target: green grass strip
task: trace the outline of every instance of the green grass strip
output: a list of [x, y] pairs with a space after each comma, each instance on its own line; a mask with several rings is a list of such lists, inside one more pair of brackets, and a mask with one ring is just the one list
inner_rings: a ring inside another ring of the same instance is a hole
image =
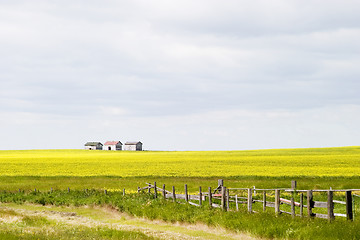
[[153, 195], [145, 194], [129, 194], [124, 196], [120, 193], [114, 192], [107, 195], [98, 191], [93, 190], [88, 192], [80, 191], [59, 191], [39, 193], [40, 192], [22, 193], [1, 192], [0, 197], [0, 202], [31, 203], [35, 203], [45, 205], [66, 205], [70, 206], [95, 205], [109, 205], [121, 211], [139, 217], [145, 217], [151, 219], [157, 219], [171, 222], [204, 223], [210, 226], [220, 226], [228, 229], [234, 231], [249, 233], [258, 236], [268, 238], [307, 239], [342, 239], [346, 236], [347, 239], [360, 239], [360, 221], [356, 220], [352, 222], [338, 218], [334, 222], [330, 223], [322, 219], [292, 218], [286, 215], [281, 215], [276, 217], [273, 213], [265, 213], [249, 214], [243, 208], [238, 212], [225, 212], [205, 206], [201, 207], [196, 207], [186, 204], [178, 204], [171, 201], [161, 199], [154, 199]]

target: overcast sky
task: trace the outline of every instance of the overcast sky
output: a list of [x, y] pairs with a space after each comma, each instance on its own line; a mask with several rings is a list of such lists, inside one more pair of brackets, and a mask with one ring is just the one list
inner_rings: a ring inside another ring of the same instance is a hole
[[345, 146], [360, 145], [360, 1], [354, 0], [339, 1], [325, 0], [302, 1], [298, 0], [229, 0], [225, 1], [205, 0], [145, 0], [113, 1], [109, 0], [33, 1], [0, 0], [0, 149], [23, 149], [82, 148], [87, 141], [119, 140], [123, 142], [141, 140], [147, 150], [234, 150], [278, 148]]

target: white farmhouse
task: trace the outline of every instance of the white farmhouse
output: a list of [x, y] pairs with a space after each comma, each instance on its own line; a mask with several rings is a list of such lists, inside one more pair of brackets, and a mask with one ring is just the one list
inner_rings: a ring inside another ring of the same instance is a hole
[[124, 148], [124, 150], [133, 151], [142, 151], [142, 143], [139, 141], [135, 142], [126, 142]]
[[104, 144], [103, 149], [104, 150], [111, 150], [115, 151], [122, 150], [122, 146], [123, 144], [119, 141], [108, 141]]

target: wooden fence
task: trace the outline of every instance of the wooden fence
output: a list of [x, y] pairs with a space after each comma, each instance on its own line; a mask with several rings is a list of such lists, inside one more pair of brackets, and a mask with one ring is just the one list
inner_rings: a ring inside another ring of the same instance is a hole
[[[355, 203], [354, 198], [360, 199], [360, 189], [355, 189], [335, 190], [331, 189], [321, 190], [302, 190], [296, 189], [296, 181], [292, 181], [291, 188], [263, 189], [255, 188], [228, 188], [224, 186], [223, 180], [218, 180], [218, 187], [213, 189], [210, 187], [206, 189], [199, 188], [197, 194], [189, 194], [187, 183], [185, 184], [183, 193], [176, 193], [174, 185], [170, 191], [166, 190], [164, 183], [160, 188], [154, 183], [146, 183], [146, 186], [142, 188], [138, 187], [137, 192], [143, 192], [154, 193], [155, 198], [161, 196], [165, 199], [180, 203], [187, 203], [196, 206], [200, 206], [207, 204], [211, 207], [220, 208], [225, 211], [239, 211], [240, 206], [245, 207], [249, 213], [255, 213], [261, 211], [265, 212], [269, 208], [274, 208], [275, 215], [282, 214], [288, 214], [294, 217], [310, 217], [324, 218], [331, 221], [338, 217], [345, 217], [349, 220], [353, 220], [355, 212]], [[125, 195], [125, 189], [123, 189], [121, 194]], [[108, 194], [108, 190], [104, 190], [104, 194]], [[83, 190], [88, 193], [88, 188]], [[70, 187], [66, 190], [70, 193]], [[24, 192], [20, 188], [18, 192]], [[50, 192], [54, 192], [51, 187]], [[39, 192], [36, 188], [34, 191]]]
[[[284, 189], [270, 189], [244, 188], [228, 188], [222, 185], [224, 181], [220, 180], [217, 188], [212, 191], [211, 187], [204, 191], [200, 186], [197, 194], [189, 194], [187, 185], [184, 186], [184, 193], [177, 194], [173, 185], [171, 191], [165, 190], [165, 184], [159, 187], [156, 184], [146, 183], [148, 185], [142, 188], [138, 187], [138, 192], [146, 191], [149, 193], [154, 192], [155, 198], [161, 196], [165, 199], [171, 199], [176, 202], [183, 203], [185, 202], [176, 200], [183, 199], [187, 203], [196, 206], [207, 204], [212, 207], [223, 209], [225, 211], [238, 211], [241, 204], [246, 205], [248, 213], [255, 213], [260, 210], [265, 212], [267, 208], [274, 208], [275, 215], [282, 214], [288, 214], [294, 217], [310, 217], [324, 218], [331, 221], [338, 217], [345, 217], [349, 220], [353, 220], [354, 216], [353, 205], [353, 196], [360, 196], [352, 193], [360, 191], [360, 189], [332, 190], [300, 190], [296, 189], [296, 183], [291, 185], [294, 188]], [[319, 198], [327, 201], [318, 201]], [[258, 210], [253, 210], [255, 205]], [[341, 198], [341, 200], [333, 199], [335, 198]], [[336, 212], [340, 210], [344, 213]]]

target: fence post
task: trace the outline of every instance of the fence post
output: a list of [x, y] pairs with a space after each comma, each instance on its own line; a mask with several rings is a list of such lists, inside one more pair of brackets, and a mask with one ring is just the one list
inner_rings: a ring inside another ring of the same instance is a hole
[[248, 200], [247, 198], [248, 212], [251, 213], [252, 213], [252, 189], [250, 188], [248, 188]]
[[235, 195], [235, 199], [236, 211], [239, 211], [238, 199], [238, 195]]
[[353, 220], [353, 216], [352, 201], [352, 193], [351, 191], [347, 191], [345, 192], [346, 204], [346, 213], [347, 219], [352, 221]]
[[106, 196], [107, 194], [107, 190], [105, 188], [104, 193]]
[[148, 187], [148, 192], [150, 195], [151, 191], [151, 184], [149, 184]]
[[172, 186], [172, 189], [173, 201], [176, 202], [176, 195], [175, 190], [175, 186]]
[[125, 188], [123, 188], [123, 196], [125, 196]]
[[226, 191], [226, 207], [228, 212], [230, 208], [230, 203], [229, 205], [230, 199], [230, 193], [228, 188]]
[[294, 197], [291, 197], [291, 215], [294, 219], [296, 215], [295, 214], [295, 206]]
[[334, 208], [333, 195], [333, 191], [330, 190], [328, 191], [327, 192], [328, 197], [327, 202], [327, 209], [328, 217], [327, 217], [329, 221], [335, 220], [334, 219]]
[[209, 206], [212, 207], [212, 196], [211, 187], [208, 188], [209, 202]]
[[313, 215], [312, 211], [313, 205], [313, 197], [312, 190], [307, 190], [307, 213], [308, 217], [312, 217]]
[[224, 184], [224, 183], [223, 179], [218, 179], [218, 186], [222, 187]]
[[275, 189], [275, 212], [276, 214], [280, 214], [280, 191], [279, 189]]
[[266, 212], [266, 191], [263, 191], [263, 212]]
[[187, 184], [185, 184], [185, 201], [188, 202], [189, 200], [188, 191]]
[[138, 193], [140, 193], [140, 187], [138, 187], [137, 190]]
[[221, 207], [223, 211], [226, 211], [227, 210], [226, 205], [226, 187], [222, 186], [221, 189]]
[[166, 199], [166, 195], [165, 184], [163, 184], [163, 195], [164, 199]]
[[156, 199], [157, 197], [157, 189], [156, 182], [154, 182], [154, 195]]
[[199, 204], [201, 207], [202, 203], [202, 189], [200, 185], [199, 190]]
[[70, 188], [68, 186], [68, 194], [70, 192]]
[[300, 193], [300, 217], [303, 217], [303, 193]]
[[291, 189], [293, 189], [293, 190], [297, 188], [297, 181], [296, 180], [292, 180], [291, 183]]

